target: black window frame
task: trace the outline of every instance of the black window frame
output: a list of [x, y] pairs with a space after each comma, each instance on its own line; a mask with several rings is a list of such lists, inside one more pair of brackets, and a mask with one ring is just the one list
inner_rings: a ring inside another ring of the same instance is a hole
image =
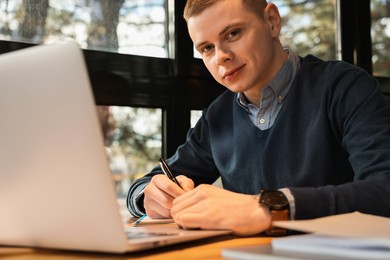
[[[101, 51], [83, 50], [97, 106], [98, 105], [124, 106], [155, 108], [161, 108], [163, 112], [163, 127], [162, 131], [163, 141], [162, 156], [167, 157], [173, 155], [179, 145], [185, 142], [187, 132], [190, 127], [190, 110], [199, 110], [208, 106], [216, 97], [226, 90], [215, 81], [205, 67], [202, 61], [193, 57], [193, 46], [187, 31], [187, 25], [182, 17], [185, 1], [174, 1], [174, 34], [175, 46], [174, 55], [175, 59], [146, 57], [134, 55], [111, 53]], [[339, 14], [340, 37], [342, 53], [342, 60], [361, 67], [372, 74], [371, 28], [370, 0], [338, 0]], [[9, 41], [0, 41], [0, 54], [32, 46], [31, 44]], [[390, 77], [378, 77], [382, 87], [384, 95], [390, 100]]]

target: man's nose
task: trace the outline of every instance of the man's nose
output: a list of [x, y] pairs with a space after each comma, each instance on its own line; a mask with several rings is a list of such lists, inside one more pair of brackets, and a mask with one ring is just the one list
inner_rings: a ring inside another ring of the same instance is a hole
[[233, 59], [233, 55], [232, 51], [227, 48], [222, 47], [218, 47], [216, 50], [216, 61], [217, 65], [221, 65]]

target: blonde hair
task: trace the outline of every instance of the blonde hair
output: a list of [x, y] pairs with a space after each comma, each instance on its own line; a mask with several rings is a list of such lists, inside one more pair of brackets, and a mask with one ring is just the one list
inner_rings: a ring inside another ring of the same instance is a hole
[[[222, 0], [187, 0], [184, 10], [184, 12], [183, 16], [186, 21], [190, 18], [199, 14], [209, 7]], [[263, 17], [263, 13], [264, 9], [267, 4], [267, 1], [263, 0], [242, 0], [245, 6], [260, 16]]]

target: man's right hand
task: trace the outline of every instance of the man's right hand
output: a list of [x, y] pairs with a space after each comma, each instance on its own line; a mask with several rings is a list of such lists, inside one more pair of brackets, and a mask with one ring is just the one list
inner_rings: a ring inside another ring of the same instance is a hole
[[158, 174], [153, 176], [150, 183], [145, 187], [144, 192], [144, 207], [147, 215], [151, 218], [172, 218], [171, 213], [172, 203], [175, 198], [181, 195], [190, 190], [194, 189], [194, 182], [190, 179], [183, 175], [177, 176], [176, 178], [180, 184], [184, 188], [182, 189], [175, 183], [166, 176], [162, 174]]

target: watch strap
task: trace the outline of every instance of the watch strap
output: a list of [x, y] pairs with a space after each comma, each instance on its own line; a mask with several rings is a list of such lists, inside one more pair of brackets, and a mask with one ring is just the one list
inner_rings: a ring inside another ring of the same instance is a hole
[[287, 220], [289, 219], [289, 210], [287, 209], [283, 210], [270, 210], [271, 216], [271, 226], [266, 230], [266, 234], [270, 236], [282, 236], [287, 234], [287, 229], [279, 227], [274, 226], [273, 223], [274, 221]]

